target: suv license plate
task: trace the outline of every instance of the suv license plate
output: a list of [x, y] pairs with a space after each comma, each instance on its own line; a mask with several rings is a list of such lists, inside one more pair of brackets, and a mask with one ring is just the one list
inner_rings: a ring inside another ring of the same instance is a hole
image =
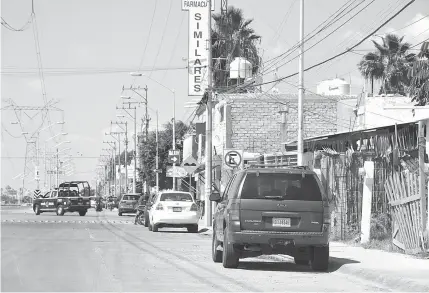
[[289, 218], [273, 218], [273, 219], [272, 223], [273, 227], [291, 227], [291, 219]]
[[173, 207], [173, 212], [181, 212], [182, 210], [182, 208], [180, 207]]

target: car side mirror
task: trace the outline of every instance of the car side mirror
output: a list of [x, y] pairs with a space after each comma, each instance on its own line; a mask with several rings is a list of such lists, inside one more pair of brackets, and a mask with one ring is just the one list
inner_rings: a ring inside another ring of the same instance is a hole
[[221, 199], [220, 193], [216, 192], [215, 193], [211, 193], [209, 199], [211, 200], [209, 201], [219, 202]]

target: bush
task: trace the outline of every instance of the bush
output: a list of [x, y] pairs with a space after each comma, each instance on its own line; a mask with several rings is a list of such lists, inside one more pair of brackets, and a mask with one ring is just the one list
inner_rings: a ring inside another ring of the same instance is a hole
[[371, 217], [371, 224], [370, 231], [371, 239], [378, 240], [382, 240], [391, 239], [392, 235], [392, 223], [391, 218], [389, 214], [384, 213], [382, 214], [373, 214]]

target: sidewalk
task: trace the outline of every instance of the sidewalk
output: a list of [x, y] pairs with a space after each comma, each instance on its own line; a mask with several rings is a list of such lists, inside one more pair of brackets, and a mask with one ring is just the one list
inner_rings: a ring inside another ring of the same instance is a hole
[[330, 248], [331, 262], [338, 271], [355, 275], [380, 283], [382, 283], [396, 290], [405, 291], [422, 291], [429, 292], [429, 259], [420, 259], [407, 255], [370, 249], [366, 249], [361, 247], [349, 246], [345, 244], [336, 242], [331, 242]]
[[[398, 253], [385, 252], [380, 250], [366, 249], [361, 247], [351, 246], [337, 242], [330, 242], [330, 271], [336, 271], [352, 275], [386, 285], [396, 291], [418, 291], [429, 292], [429, 259], [421, 259]], [[199, 225], [200, 234], [207, 235], [212, 235], [212, 228], [205, 227], [204, 222], [200, 221]], [[290, 256], [279, 255], [275, 257], [281, 260], [291, 260]]]

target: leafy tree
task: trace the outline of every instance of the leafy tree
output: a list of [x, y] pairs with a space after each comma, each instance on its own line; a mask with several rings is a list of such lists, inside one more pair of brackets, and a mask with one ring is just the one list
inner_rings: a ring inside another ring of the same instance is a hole
[[407, 88], [410, 84], [410, 80], [408, 73], [411, 64], [415, 59], [415, 54], [408, 54], [408, 50], [410, 49], [410, 44], [402, 41], [404, 37], [400, 37], [394, 34], [388, 34], [382, 37], [382, 43], [380, 43], [373, 41], [376, 51], [364, 55], [358, 66], [362, 76], [371, 81], [372, 93], [374, 80], [379, 80], [381, 83], [380, 93], [389, 94], [398, 94], [405, 95]]
[[[257, 42], [261, 42], [261, 37], [255, 33], [254, 29], [251, 26], [253, 19], [244, 19], [243, 12], [241, 9], [230, 6], [227, 10], [225, 17], [220, 14], [213, 14], [214, 26], [212, 30], [212, 52], [214, 72], [214, 83], [216, 87], [226, 87], [229, 74], [228, 70], [231, 63], [235, 57], [244, 57], [253, 65], [253, 73], [257, 72], [262, 61], [257, 48]], [[218, 58], [227, 58], [225, 59], [220, 59]]]
[[[172, 149], [173, 141], [173, 136], [172, 132], [173, 124], [169, 122], [163, 126], [163, 130], [158, 132], [159, 167], [163, 171], [159, 175], [159, 189], [165, 189], [172, 188], [172, 179], [167, 177], [166, 176], [166, 168], [171, 165], [168, 162], [168, 152]], [[148, 182], [150, 186], [156, 186], [156, 173], [152, 170], [156, 170], [156, 133], [153, 131], [149, 132], [149, 136], [147, 141], [141, 145], [140, 154], [141, 154], [144, 168], [148, 168]], [[182, 150], [183, 142], [182, 144], [183, 138], [190, 127], [181, 121], [176, 121], [175, 138], [176, 146], [176, 150]], [[146, 179], [144, 170], [140, 170], [139, 175], [143, 182]]]
[[411, 68], [409, 69], [408, 76], [411, 80], [409, 89], [409, 93], [413, 100], [413, 101], [417, 102], [417, 105], [427, 105], [429, 102], [429, 42], [424, 42], [418, 55], [416, 60], [413, 63]]

